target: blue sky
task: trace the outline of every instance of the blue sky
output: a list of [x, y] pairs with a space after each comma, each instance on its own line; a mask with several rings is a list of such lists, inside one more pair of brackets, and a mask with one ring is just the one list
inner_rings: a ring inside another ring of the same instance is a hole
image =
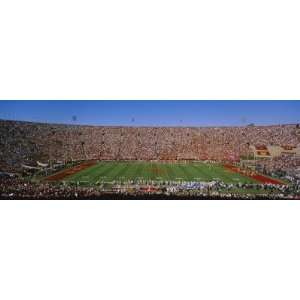
[[[300, 101], [191, 101], [141, 101], [89, 101], [85, 100], [79, 101], [44, 101], [0, 101], [0, 119], [19, 120], [40, 122], [96, 125], [153, 126], [228, 126], [245, 125], [251, 123], [264, 125], [271, 124], [300, 123]], [[71, 118], [76, 115], [76, 122]]]

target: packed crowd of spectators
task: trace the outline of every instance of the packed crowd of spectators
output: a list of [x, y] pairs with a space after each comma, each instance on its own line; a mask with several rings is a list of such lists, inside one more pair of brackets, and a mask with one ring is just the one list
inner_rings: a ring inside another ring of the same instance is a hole
[[295, 176], [299, 173], [300, 176], [300, 157], [295, 154], [282, 154], [281, 156], [275, 157], [272, 159], [261, 159], [257, 162], [257, 166], [262, 173], [271, 175], [274, 174], [282, 174], [282, 176], [287, 175], [291, 175]]
[[15, 177], [10, 178], [4, 177], [0, 177], [0, 199], [300, 199], [300, 182], [291, 185], [239, 184], [227, 184], [220, 182], [216, 182], [201, 183], [197, 182], [173, 183], [170, 182], [162, 184], [146, 185], [137, 185], [134, 189], [134, 185], [122, 184], [118, 184], [108, 189], [101, 186], [87, 187], [76, 185], [66, 185], [63, 183], [51, 184], [44, 182], [34, 182]]
[[247, 157], [251, 153], [249, 145], [286, 145], [297, 146], [300, 142], [299, 125], [254, 126], [234, 127], [207, 127], [197, 128], [175, 127], [113, 127], [91, 126], [48, 124], [0, 120], [0, 171], [15, 171], [23, 164], [29, 165], [39, 161], [43, 162], [56, 161], [89, 160], [95, 159], [106, 160], [199, 160], [232, 161], [239, 160], [240, 156]]

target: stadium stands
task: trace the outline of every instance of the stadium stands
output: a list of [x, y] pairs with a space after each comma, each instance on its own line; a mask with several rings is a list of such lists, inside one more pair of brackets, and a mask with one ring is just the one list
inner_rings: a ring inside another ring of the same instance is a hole
[[[15, 171], [20, 169], [22, 165], [36, 165], [37, 161], [43, 163], [78, 160], [199, 160], [226, 161], [236, 161], [253, 153], [251, 146], [260, 145], [257, 151], [270, 155], [267, 145], [284, 145], [285, 152], [293, 152], [300, 142], [297, 125], [252, 126], [236, 127], [207, 127], [197, 128], [175, 127], [113, 127], [48, 124], [0, 120], [0, 171]], [[298, 155], [294, 154], [288, 156], [291, 161]], [[288, 159], [284, 156], [284, 162]]]

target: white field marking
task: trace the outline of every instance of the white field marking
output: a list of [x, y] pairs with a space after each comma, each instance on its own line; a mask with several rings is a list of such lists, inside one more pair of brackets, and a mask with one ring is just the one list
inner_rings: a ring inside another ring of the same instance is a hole
[[196, 180], [200, 180], [200, 181], [204, 179], [205, 178], [199, 177], [193, 179]]

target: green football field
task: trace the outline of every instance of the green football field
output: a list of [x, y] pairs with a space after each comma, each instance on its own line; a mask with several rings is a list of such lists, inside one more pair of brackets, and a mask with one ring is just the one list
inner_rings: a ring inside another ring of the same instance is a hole
[[101, 182], [123, 181], [144, 179], [142, 180], [167, 181], [209, 181], [218, 180], [227, 183], [251, 183], [256, 182], [252, 179], [225, 169], [222, 165], [199, 163], [169, 163], [147, 162], [100, 162], [95, 165], [63, 179], [66, 181], [71, 182], [78, 182], [87, 183], [92, 185]]

